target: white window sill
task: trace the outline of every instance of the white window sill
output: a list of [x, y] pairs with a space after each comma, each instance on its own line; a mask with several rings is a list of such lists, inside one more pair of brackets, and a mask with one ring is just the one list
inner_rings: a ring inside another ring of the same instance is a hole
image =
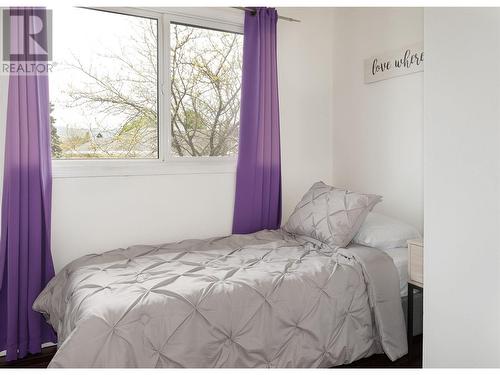
[[155, 160], [52, 160], [52, 170], [53, 178], [71, 178], [94, 177], [133, 176], [168, 175], [193, 174], [234, 174], [236, 171], [236, 165], [237, 161], [236, 157], [225, 157], [215, 158], [201, 158], [171, 159], [167, 161]]

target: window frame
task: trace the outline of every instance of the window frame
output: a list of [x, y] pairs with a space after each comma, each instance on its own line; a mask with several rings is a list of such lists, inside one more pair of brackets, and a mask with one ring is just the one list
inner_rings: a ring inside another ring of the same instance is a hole
[[170, 111], [171, 97], [169, 89], [170, 85], [170, 22], [179, 23], [190, 26], [243, 34], [243, 17], [242, 12], [232, 9], [222, 8], [141, 8], [119, 7], [85, 7], [87, 9], [155, 19], [158, 26], [158, 120], [158, 158], [150, 159], [52, 159], [53, 178], [92, 177], [130, 176], [140, 176], [174, 174], [220, 174], [235, 173], [237, 160], [237, 156], [187, 157], [175, 157], [171, 151]]

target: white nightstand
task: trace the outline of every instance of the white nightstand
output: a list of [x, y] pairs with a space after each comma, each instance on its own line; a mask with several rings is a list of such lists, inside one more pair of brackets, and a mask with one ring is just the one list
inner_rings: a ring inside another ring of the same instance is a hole
[[408, 309], [407, 314], [407, 328], [408, 350], [409, 356], [411, 356], [412, 351], [411, 351], [413, 339], [413, 307], [414, 291], [417, 290], [423, 293], [423, 260], [424, 248], [422, 240], [408, 240], [408, 301], [407, 305]]
[[423, 240], [408, 240], [408, 282], [418, 287], [423, 288]]

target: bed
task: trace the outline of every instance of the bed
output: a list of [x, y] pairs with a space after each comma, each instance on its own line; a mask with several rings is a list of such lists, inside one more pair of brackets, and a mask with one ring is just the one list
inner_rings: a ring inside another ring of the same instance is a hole
[[352, 244], [345, 248], [332, 248], [306, 237], [290, 234], [282, 230], [265, 231], [247, 235], [238, 235], [200, 240], [190, 240], [156, 246], [143, 245], [85, 256], [67, 265], [47, 286], [34, 303], [34, 309], [42, 313], [58, 334], [59, 348], [49, 367], [328, 367], [348, 363], [383, 351], [393, 361], [407, 353], [406, 332], [400, 294], [400, 278], [391, 257], [379, 250]]
[[[384, 252], [392, 258], [400, 278], [400, 292], [404, 315], [406, 322], [407, 314], [407, 304], [408, 300], [407, 296], [408, 292], [408, 247], [402, 248], [385, 249]], [[419, 335], [423, 333], [423, 293], [416, 293], [413, 298], [414, 308], [413, 331], [414, 335]]]
[[408, 271], [408, 251], [407, 246], [403, 248], [397, 248], [382, 250], [392, 259], [398, 273], [400, 282], [400, 292], [401, 298], [407, 296]]

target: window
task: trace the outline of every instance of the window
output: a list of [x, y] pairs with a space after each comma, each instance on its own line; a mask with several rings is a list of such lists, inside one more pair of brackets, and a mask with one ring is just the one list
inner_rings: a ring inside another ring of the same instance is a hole
[[239, 123], [242, 52], [242, 35], [194, 27], [172, 23], [170, 27], [171, 95], [171, 153], [176, 156], [225, 156], [237, 154]]
[[56, 173], [58, 168], [73, 170], [91, 165], [123, 170], [130, 166], [140, 165], [141, 170], [153, 165], [156, 170], [183, 160], [202, 161], [221, 161], [236, 155], [238, 146], [241, 76], [243, 38], [240, 25], [193, 17], [126, 8], [99, 10], [95, 9], [74, 8], [64, 11], [55, 10], [53, 20], [54, 68], [50, 78], [52, 154]]
[[95, 159], [104, 158], [117, 159], [158, 158], [158, 78], [157, 74], [158, 38], [158, 21], [154, 19], [107, 12], [76, 8], [63, 15], [55, 12], [54, 23], [54, 44], [57, 64], [50, 79], [52, 153], [53, 159]]

